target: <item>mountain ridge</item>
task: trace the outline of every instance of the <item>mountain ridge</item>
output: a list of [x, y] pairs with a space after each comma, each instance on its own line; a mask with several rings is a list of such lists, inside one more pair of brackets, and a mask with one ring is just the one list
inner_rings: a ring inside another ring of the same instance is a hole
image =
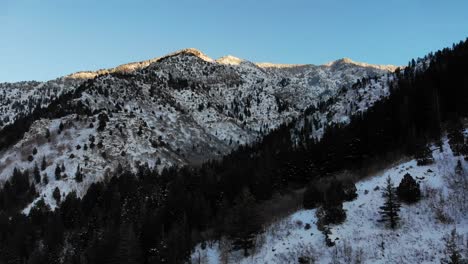
[[[159, 170], [168, 167], [202, 163], [207, 160], [220, 158], [240, 146], [252, 143], [260, 139], [270, 131], [299, 117], [309, 107], [321, 104], [336, 96], [343, 87], [350, 88], [358, 80], [365, 78], [380, 78], [392, 72], [347, 63], [341, 68], [309, 65], [290, 68], [262, 68], [250, 62], [233, 57], [224, 57], [225, 64], [214, 61], [196, 49], [184, 49], [160, 58], [117, 67], [107, 71], [95, 72], [85, 78], [62, 78], [44, 83], [32, 83], [27, 87], [17, 84], [4, 84], [0, 90], [0, 132], [3, 139], [0, 143], [0, 182], [8, 179], [16, 167], [30, 170], [45, 157], [47, 166], [43, 173], [47, 175], [49, 184], [36, 187], [53, 209], [55, 203], [52, 197], [53, 188], [58, 187], [65, 193], [75, 190], [80, 196], [89, 185], [116, 170], [119, 164], [133, 170], [144, 164]], [[366, 110], [366, 104], [362, 103], [350, 109], [339, 99], [340, 104], [334, 105], [333, 114], [321, 113], [315, 117], [320, 125], [314, 135], [319, 138], [329, 123], [346, 121], [353, 112]], [[387, 87], [370, 82], [369, 86], [340, 96], [352, 101], [369, 97], [369, 104], [387, 94]], [[78, 169], [88, 176], [82, 183], [75, 183], [71, 180], [54, 180], [54, 167], [63, 165], [66, 169], [65, 175], [74, 175]], [[27, 154], [35, 148], [38, 153], [31, 163]], [[30, 127], [23, 125], [25, 117]], [[10, 126], [9, 130], [1, 131], [6, 126]]]
[[321, 65], [309, 64], [289, 64], [265, 62], [252, 62], [248, 60], [231, 55], [226, 55], [214, 60], [198, 49], [194, 48], [186, 48], [155, 58], [146, 60], [122, 64], [112, 68], [105, 69], [101, 69], [94, 71], [80, 71], [63, 76], [67, 78], [80, 79], [90, 79], [102, 74], [115, 73], [115, 72], [122, 73], [130, 73], [143, 68], [147, 67], [151, 64], [170, 57], [190, 54], [208, 62], [232, 65], [239, 65], [242, 63], [250, 63], [261, 68], [291, 68], [309, 66], [317, 67], [324, 66], [330, 67], [339, 64], [351, 64], [359, 66], [379, 69], [393, 72], [393, 71], [402, 66], [389, 65], [371, 64], [363, 62], [357, 62], [345, 57], [345, 58], [338, 59]]

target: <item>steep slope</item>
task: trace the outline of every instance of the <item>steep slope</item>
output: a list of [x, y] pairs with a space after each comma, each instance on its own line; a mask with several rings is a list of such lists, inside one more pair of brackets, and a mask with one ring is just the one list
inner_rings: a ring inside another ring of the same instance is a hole
[[13, 83], [0, 83], [0, 129], [4, 128], [6, 125], [11, 124], [16, 120], [32, 113], [36, 108], [45, 107], [65, 93], [70, 92], [83, 83], [84, 79], [77, 79], [64, 77], [54, 80], [43, 82], [38, 82], [34, 81]]
[[[192, 257], [192, 263], [220, 263], [222, 258], [229, 259], [229, 263], [296, 263], [301, 256], [319, 263], [353, 263], [358, 260], [362, 263], [395, 263], [403, 260], [404, 263], [438, 263], [441, 259], [446, 258], [444, 238], [455, 228], [464, 237], [468, 236], [468, 225], [466, 196], [468, 164], [462, 157], [454, 155], [445, 138], [442, 149], [432, 146], [435, 164], [418, 166], [416, 160], [403, 162], [356, 184], [358, 196], [356, 200], [343, 204], [348, 216], [343, 224], [330, 227], [330, 238], [336, 243], [335, 247], [326, 247], [324, 234], [316, 228], [316, 210], [301, 210], [269, 226], [256, 240], [257, 247], [252, 256], [244, 258], [240, 252], [224, 252], [231, 250], [223, 246], [230, 243], [208, 243], [207, 249], [195, 248]], [[385, 185], [386, 178], [390, 177], [397, 185], [407, 173], [413, 176], [421, 186], [423, 197], [418, 203], [410, 205], [403, 204], [400, 214], [401, 222], [398, 230], [387, 229], [384, 224], [377, 221], [380, 217], [378, 213], [384, 202], [381, 191]], [[463, 169], [461, 174], [457, 174], [455, 168], [459, 160]], [[464, 246], [461, 240], [457, 246], [462, 250]], [[307, 223], [311, 228], [306, 228]]]
[[[0, 153], [0, 181], [4, 181], [11, 176], [14, 168], [33, 171], [35, 166], [46, 165], [40, 176], [49, 183], [37, 183], [36, 187], [41, 195], [53, 206], [52, 193], [56, 186], [65, 194], [74, 189], [81, 196], [89, 185], [110, 175], [119, 165], [136, 170], [140, 166], [156, 167], [160, 170], [173, 165], [195, 164], [224, 155], [238, 146], [258, 140], [270, 130], [299, 117], [307, 107], [316, 105], [337, 95], [353, 102], [356, 95], [337, 93], [344, 87], [349, 87], [359, 79], [371, 77], [380, 77], [389, 73], [387, 69], [346, 61], [320, 66], [309, 65], [282, 67], [259, 65], [233, 57], [225, 57], [215, 61], [196, 49], [186, 49], [163, 57], [139, 63], [126, 64], [113, 69], [78, 73], [46, 84], [34, 83], [34, 88], [25, 88], [20, 84], [6, 85], [11, 92], [3, 92], [11, 99], [5, 105], [3, 113], [11, 115], [10, 122], [20, 115], [26, 115], [36, 107], [46, 107], [51, 102], [58, 102], [58, 109], [67, 110], [65, 116], [52, 119], [43, 118], [34, 122], [21, 140]], [[30, 103], [31, 107], [11, 113], [9, 105], [28, 90], [37, 100]], [[74, 93], [72, 99], [62, 102], [59, 94]], [[78, 171], [85, 176], [83, 182], [77, 183], [74, 178]], [[345, 116], [355, 112], [335, 109], [336, 115]], [[375, 86], [376, 94], [384, 95], [387, 91], [380, 86]], [[57, 166], [66, 169], [55, 176]], [[40, 87], [57, 87], [53, 91]]]

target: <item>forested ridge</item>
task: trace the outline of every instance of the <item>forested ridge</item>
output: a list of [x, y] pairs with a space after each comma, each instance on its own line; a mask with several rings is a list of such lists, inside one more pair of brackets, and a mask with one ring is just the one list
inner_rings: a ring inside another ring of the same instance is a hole
[[[246, 255], [253, 244], [253, 236], [262, 230], [262, 224], [266, 222], [258, 207], [260, 202], [268, 200], [275, 194], [314, 185], [320, 179], [329, 178], [343, 170], [360, 171], [379, 159], [384, 159], [390, 156], [414, 155], [423, 162], [426, 158], [427, 143], [438, 141], [443, 133], [447, 133], [450, 141], [456, 151], [468, 158], [468, 147], [464, 141], [462, 120], [468, 115], [468, 40], [424, 57], [417, 62], [411, 61], [407, 67], [396, 72], [396, 80], [391, 85], [391, 94], [371, 107], [364, 113], [353, 116], [349, 125], [329, 127], [320, 141], [303, 134], [300, 141], [293, 140], [295, 134], [302, 133], [295, 130], [294, 122], [280, 127], [266, 136], [261, 141], [248, 146], [243, 146], [220, 160], [208, 162], [198, 167], [169, 168], [159, 173], [143, 165], [136, 174], [122, 168], [109, 181], [93, 184], [81, 200], [73, 193], [60, 201], [60, 207], [51, 212], [44, 203], [39, 202], [27, 217], [18, 210], [36, 195], [27, 172], [16, 171], [0, 192], [0, 263], [182, 263], [187, 260], [194, 245], [207, 239], [215, 239], [225, 235], [233, 239], [233, 250], [244, 250]], [[358, 89], [364, 80], [351, 88]]]

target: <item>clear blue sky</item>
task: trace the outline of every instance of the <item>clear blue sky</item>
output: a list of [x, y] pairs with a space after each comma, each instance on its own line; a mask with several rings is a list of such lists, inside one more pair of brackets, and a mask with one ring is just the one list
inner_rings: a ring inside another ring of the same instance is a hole
[[214, 58], [229, 54], [254, 61], [321, 64], [342, 57], [349, 57], [354, 60], [382, 64], [406, 64], [409, 59], [452, 44], [468, 37], [468, 0], [391, 0], [385, 1], [365, 0], [263, 0], [124, 0], [0, 0], [0, 81], [37, 80], [46, 80], [77, 71], [105, 68], [128, 62], [149, 59], [186, 47], [197, 48]]

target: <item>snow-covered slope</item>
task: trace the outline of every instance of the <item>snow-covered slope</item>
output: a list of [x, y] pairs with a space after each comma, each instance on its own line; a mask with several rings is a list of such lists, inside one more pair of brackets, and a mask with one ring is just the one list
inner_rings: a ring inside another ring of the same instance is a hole
[[0, 83], [0, 129], [7, 125], [12, 123], [19, 118], [27, 115], [39, 107], [45, 107], [55, 100], [63, 94], [73, 90], [81, 84], [84, 80], [64, 77], [54, 80], [43, 82], [29, 81], [14, 83]]
[[351, 86], [346, 86], [337, 91], [332, 97], [318, 105], [313, 105], [307, 109], [302, 117], [296, 125], [294, 131], [296, 136], [299, 137], [302, 130], [310, 131], [309, 135], [318, 139], [322, 137], [327, 127], [333, 124], [339, 124], [344, 125], [349, 124], [351, 116], [363, 113], [369, 108], [373, 106], [376, 102], [390, 95], [390, 87], [395, 79], [394, 74], [389, 73], [383, 75], [361, 81]]
[[[379, 66], [363, 65], [344, 60], [322, 66], [306, 65], [277, 66], [273, 65], [257, 65], [251, 62], [230, 56], [215, 61], [196, 49], [186, 49], [163, 57], [137, 63], [131, 63], [107, 70], [77, 73], [57, 80], [45, 83], [4, 84], [1, 91], [8, 100], [3, 101], [2, 115], [10, 117], [8, 123], [40, 106], [45, 107], [54, 100], [60, 102], [60, 106], [70, 114], [54, 119], [40, 119], [35, 121], [22, 139], [0, 152], [0, 183], [8, 179], [15, 168], [31, 171], [44, 160], [47, 166], [41, 173], [42, 178], [47, 177], [48, 183], [38, 183], [36, 187], [53, 208], [52, 190], [58, 185], [63, 195], [74, 189], [80, 196], [92, 182], [98, 181], [111, 174], [120, 165], [134, 169], [143, 164], [161, 169], [167, 166], [195, 164], [224, 155], [239, 145], [253, 142], [275, 128], [301, 116], [306, 108], [332, 98], [343, 103], [331, 105], [338, 121], [355, 112], [347, 110], [346, 100], [354, 101], [359, 91], [351, 93], [351, 85], [360, 79], [372, 77], [383, 78], [390, 71]], [[371, 93], [376, 101], [388, 92], [377, 78]], [[62, 102], [61, 94], [75, 91], [78, 86], [80, 91], [70, 101]], [[75, 182], [74, 176], [78, 168], [86, 176], [82, 183]], [[57, 165], [66, 168], [58, 181], [53, 174]], [[343, 87], [349, 88], [348, 93], [343, 93]], [[35, 98], [29, 104], [26, 98]], [[24, 104], [29, 108], [17, 108]], [[38, 152], [33, 155], [34, 147]]]
[[[445, 256], [444, 238], [449, 235], [452, 229], [456, 228], [457, 233], [468, 238], [468, 202], [466, 195], [468, 184], [468, 163], [461, 157], [454, 156], [446, 140], [442, 151], [434, 146], [433, 156], [436, 163], [426, 166], [417, 166], [415, 159], [404, 162], [386, 170], [356, 184], [358, 195], [356, 200], [344, 203], [347, 217], [343, 224], [332, 226], [330, 238], [337, 244], [333, 247], [326, 247], [325, 236], [317, 228], [315, 210], [301, 210], [267, 227], [264, 233], [257, 237], [257, 246], [252, 255], [244, 259], [241, 252], [227, 252], [229, 241], [207, 243], [208, 247], [204, 250], [198, 245], [191, 256], [194, 263], [221, 263], [221, 259], [227, 260], [231, 263], [297, 263], [299, 257], [307, 257], [317, 263], [439, 263]], [[395, 230], [388, 229], [380, 222], [379, 207], [383, 205], [382, 189], [388, 176], [397, 186], [407, 172], [420, 182], [423, 197], [418, 203], [409, 205], [403, 203], [400, 214], [401, 220], [400, 227]], [[456, 174], [454, 169], [460, 159], [464, 170], [463, 174]], [[462, 240], [458, 246], [463, 254], [467, 254], [466, 249], [466, 240]], [[310, 223], [310, 230], [304, 227]]]

